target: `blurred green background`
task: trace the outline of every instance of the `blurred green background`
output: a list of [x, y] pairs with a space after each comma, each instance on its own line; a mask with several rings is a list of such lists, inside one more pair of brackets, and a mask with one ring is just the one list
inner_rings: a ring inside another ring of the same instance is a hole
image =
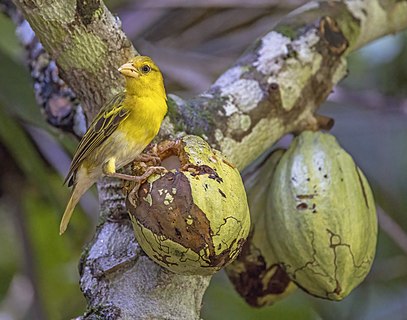
[[[69, 195], [69, 189], [61, 185], [68, 168], [71, 154], [76, 144], [75, 139], [46, 124], [34, 99], [31, 80], [25, 64], [24, 51], [15, 35], [15, 26], [5, 15], [0, 15], [0, 320], [19, 319], [68, 319], [82, 314], [86, 303], [79, 289], [77, 265], [83, 247], [92, 235], [97, 219], [97, 194], [91, 191], [81, 203], [84, 214], [75, 214], [69, 232], [62, 237], [58, 235], [58, 223]], [[380, 228], [377, 255], [371, 272], [363, 284], [342, 302], [330, 302], [311, 297], [300, 291], [273, 306], [261, 309], [252, 309], [237, 295], [223, 272], [218, 273], [213, 279], [204, 299], [202, 315], [204, 319], [300, 319], [407, 319], [407, 142], [407, 32], [385, 37], [352, 54], [349, 60], [349, 75], [335, 90], [320, 110], [322, 114], [333, 117], [336, 123], [332, 132], [347, 151], [351, 153], [370, 181], [379, 207]], [[187, 97], [203, 91], [257, 38], [272, 28], [278, 19], [304, 1], [253, 1], [235, 1], [239, 5], [227, 6], [223, 1], [212, 1], [210, 6], [204, 1], [130, 1], [110, 0], [106, 5], [122, 19], [124, 29], [140, 52], [152, 56], [163, 69], [168, 91]]]

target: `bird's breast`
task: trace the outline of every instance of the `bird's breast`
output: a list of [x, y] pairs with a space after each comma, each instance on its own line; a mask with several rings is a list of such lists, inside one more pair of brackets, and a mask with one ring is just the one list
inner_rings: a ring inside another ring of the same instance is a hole
[[166, 111], [166, 106], [165, 99], [132, 99], [128, 98], [125, 102], [127, 106], [131, 109], [127, 118], [123, 120], [109, 138], [105, 142], [102, 147], [104, 150], [100, 153], [106, 156], [105, 160], [114, 156], [116, 163], [116, 169], [118, 169], [136, 158], [147, 146], [157, 134], [159, 130]]
[[113, 148], [112, 157], [114, 157], [116, 161], [116, 169], [120, 168], [136, 158], [144, 150], [151, 140], [148, 140], [146, 134], [141, 130], [136, 134], [132, 133], [128, 131], [121, 131], [119, 130], [112, 134], [112, 144], [111, 148]]

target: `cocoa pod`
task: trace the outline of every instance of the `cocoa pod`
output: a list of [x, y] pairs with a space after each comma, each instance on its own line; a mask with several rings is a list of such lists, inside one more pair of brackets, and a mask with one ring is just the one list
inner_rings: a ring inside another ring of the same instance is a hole
[[193, 274], [206, 275], [214, 273], [234, 260], [238, 255], [248, 235], [250, 227], [250, 217], [245, 190], [239, 171], [219, 152], [213, 149], [201, 138], [194, 136], [186, 136], [177, 141], [167, 141], [157, 146], [161, 160], [165, 163], [166, 159], [176, 157], [176, 167], [161, 175], [157, 174], [152, 176], [135, 192], [130, 192], [127, 199], [127, 205], [134, 228], [136, 239], [148, 256], [158, 264], [173, 272], [189, 275]]
[[268, 198], [267, 230], [272, 249], [280, 263], [292, 281], [307, 292], [315, 296], [332, 300], [341, 300], [363, 281], [370, 269], [374, 258], [377, 238], [377, 219], [374, 199], [367, 180], [348, 153], [342, 149], [332, 135], [319, 132], [303, 132], [293, 140], [291, 145], [281, 158], [273, 175]]

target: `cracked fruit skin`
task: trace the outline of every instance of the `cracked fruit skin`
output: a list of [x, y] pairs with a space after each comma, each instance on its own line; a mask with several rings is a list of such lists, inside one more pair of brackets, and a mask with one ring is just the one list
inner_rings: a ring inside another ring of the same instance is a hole
[[363, 281], [370, 269], [374, 258], [377, 238], [377, 220], [373, 196], [367, 180], [350, 155], [340, 147], [335, 138], [331, 135], [318, 132], [304, 132], [294, 139], [290, 147], [282, 157], [273, 176], [268, 198], [268, 236], [276, 256], [292, 280], [300, 287], [311, 295], [332, 300], [341, 300]]
[[188, 275], [211, 275], [234, 260], [238, 255], [248, 235], [250, 227], [250, 217], [245, 190], [239, 171], [226, 160], [218, 151], [214, 150], [201, 138], [194, 136], [186, 136], [179, 141], [175, 142], [172, 153], [180, 160], [180, 168], [172, 170], [162, 175], [153, 175], [138, 189], [138, 196], [134, 198], [128, 196], [128, 206], [136, 238], [143, 249], [150, 258], [163, 267], [173, 272]]

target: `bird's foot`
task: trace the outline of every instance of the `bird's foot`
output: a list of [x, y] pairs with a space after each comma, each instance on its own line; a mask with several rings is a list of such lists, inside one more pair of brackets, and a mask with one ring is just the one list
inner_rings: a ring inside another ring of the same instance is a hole
[[167, 171], [168, 170], [164, 167], [160, 166], [151, 166], [146, 169], [146, 171], [140, 176], [134, 176], [135, 179], [132, 181], [135, 181], [141, 184], [142, 183], [148, 179], [152, 174], [158, 173], [162, 173]]
[[132, 179], [131, 181], [135, 182], [135, 184], [131, 186], [130, 191], [128, 194], [128, 198], [131, 199], [136, 199], [138, 191], [142, 183], [144, 183], [152, 174], [157, 173], [165, 172], [168, 170], [164, 167], [157, 166], [153, 166], [148, 168], [147, 169], [141, 176], [129, 176], [133, 178]]
[[117, 172], [107, 173], [108, 176], [111, 177], [122, 179], [128, 181], [134, 182], [138, 184], [140, 184], [144, 182], [144, 181], [148, 179], [148, 177], [155, 173], [163, 172], [167, 170], [166, 168], [159, 166], [152, 166], [147, 168], [145, 172], [141, 175], [139, 176], [135, 176]]
[[135, 161], [140, 162], [145, 162], [143, 163], [151, 162], [153, 165], [154, 166], [161, 164], [161, 160], [157, 153], [155, 152], [151, 152], [147, 154], [145, 153], [140, 154], [135, 160]]

